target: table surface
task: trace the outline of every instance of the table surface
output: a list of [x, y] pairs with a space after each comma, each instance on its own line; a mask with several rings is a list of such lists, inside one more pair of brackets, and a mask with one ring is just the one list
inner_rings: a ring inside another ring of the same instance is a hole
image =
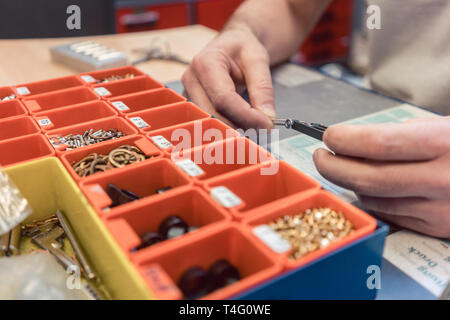
[[[152, 40], [158, 37], [165, 39], [170, 43], [172, 52], [187, 60], [191, 60], [210, 40], [216, 36], [217, 32], [201, 25], [194, 25], [185, 27], [170, 29], [124, 34], [95, 36], [78, 38], [25, 39], [15, 40], [0, 40], [0, 86], [7, 86], [75, 74], [79, 72], [60, 64], [52, 63], [50, 55], [50, 47], [82, 40], [92, 40], [125, 53], [131, 61], [140, 58], [138, 54], [134, 53], [132, 49], [149, 47]], [[146, 62], [138, 65], [139, 68], [161, 82], [167, 82], [179, 80], [187, 66], [175, 62], [155, 60]]]

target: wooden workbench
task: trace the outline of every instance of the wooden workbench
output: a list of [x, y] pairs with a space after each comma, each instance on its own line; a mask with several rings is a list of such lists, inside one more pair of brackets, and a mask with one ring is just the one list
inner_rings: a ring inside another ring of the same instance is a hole
[[[191, 60], [195, 54], [201, 50], [218, 32], [200, 25], [186, 27], [162, 30], [134, 33], [76, 38], [37, 39], [21, 40], [0, 40], [0, 86], [14, 85], [23, 83], [79, 73], [79, 72], [51, 61], [49, 48], [53, 46], [81, 40], [92, 40], [126, 53], [131, 61], [140, 57], [131, 51], [136, 48], [149, 47], [153, 37], [163, 37], [170, 43], [172, 51], [185, 59]], [[150, 61], [137, 65], [141, 70], [149, 74], [159, 81], [166, 82], [179, 80], [187, 66], [174, 62], [158, 61]]]

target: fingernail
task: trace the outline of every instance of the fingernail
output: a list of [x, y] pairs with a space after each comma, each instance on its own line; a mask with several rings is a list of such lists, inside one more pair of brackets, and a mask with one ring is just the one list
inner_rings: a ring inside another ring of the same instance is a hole
[[273, 105], [269, 104], [264, 104], [260, 106], [257, 108], [270, 118], [276, 118], [276, 114], [274, 110]]

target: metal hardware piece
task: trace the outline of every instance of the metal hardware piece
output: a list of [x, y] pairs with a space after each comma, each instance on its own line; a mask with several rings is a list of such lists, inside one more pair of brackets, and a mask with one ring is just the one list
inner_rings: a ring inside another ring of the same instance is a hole
[[327, 127], [321, 124], [317, 123], [310, 123], [302, 121], [290, 119], [287, 119], [272, 119], [272, 123], [276, 126], [283, 126], [289, 129], [293, 129], [297, 131], [307, 135], [318, 140], [323, 140], [323, 135]]

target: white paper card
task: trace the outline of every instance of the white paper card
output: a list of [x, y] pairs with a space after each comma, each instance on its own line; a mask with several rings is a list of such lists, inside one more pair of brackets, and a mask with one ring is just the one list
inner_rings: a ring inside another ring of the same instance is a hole
[[276, 253], [283, 253], [288, 251], [292, 248], [289, 242], [281, 237], [280, 235], [267, 225], [261, 225], [253, 228], [253, 233]]
[[47, 126], [51, 124], [52, 123], [50, 119], [46, 118], [44, 119], [42, 119], [38, 120], [38, 124], [41, 126]]
[[98, 95], [103, 96], [111, 95], [111, 92], [105, 88], [103, 87], [96, 87], [98, 88], [94, 88], [94, 90]]
[[212, 197], [213, 198], [220, 204], [224, 207], [227, 208], [231, 208], [240, 205], [243, 201], [231, 191], [227, 188], [224, 186], [220, 186], [212, 189], [210, 193]]
[[154, 136], [150, 139], [161, 149], [166, 149], [172, 147], [172, 145], [165, 137], [161, 136]]
[[120, 111], [124, 111], [129, 110], [129, 108], [126, 104], [121, 101], [114, 101], [116, 102], [112, 102], [112, 104], [116, 109]]
[[88, 75], [84, 75], [80, 77], [82, 78], [81, 79], [86, 82], [89, 83], [97, 82], [96, 81], [92, 76]]
[[29, 95], [31, 93], [28, 88], [24, 86], [25, 87], [20, 87], [16, 88], [17, 93], [20, 95]]
[[205, 173], [204, 172], [197, 164], [196, 164], [191, 160], [189, 159], [185, 159], [187, 160], [183, 160], [176, 162], [176, 165], [179, 167], [189, 175], [193, 177], [199, 176]]
[[140, 117], [133, 117], [129, 119], [140, 129], [150, 127], [150, 125]]

